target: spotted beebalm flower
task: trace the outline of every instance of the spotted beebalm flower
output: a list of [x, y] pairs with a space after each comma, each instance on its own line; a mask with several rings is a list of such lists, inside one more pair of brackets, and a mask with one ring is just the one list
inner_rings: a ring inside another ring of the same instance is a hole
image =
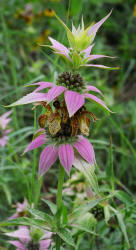
[[[82, 78], [79, 74], [75, 74], [77, 75], [68, 72], [64, 72], [63, 74], [58, 77], [58, 81], [56, 84], [49, 82], [38, 82], [30, 85], [36, 86], [34, 85], [39, 85], [33, 92], [25, 96], [19, 100], [8, 106], [13, 106], [26, 104], [31, 103], [36, 103], [41, 101], [45, 101], [49, 103], [54, 100], [60, 96], [64, 95], [64, 99], [66, 104], [67, 110], [68, 108], [69, 117], [71, 117], [84, 105], [85, 101], [85, 99], [87, 99], [94, 102], [102, 107], [106, 110], [110, 112], [109, 108], [105, 105], [103, 101], [91, 93], [88, 92], [92, 91], [90, 92], [95, 92], [102, 95], [102, 93], [99, 89], [94, 86], [90, 85], [85, 85]], [[40, 93], [39, 91], [44, 90], [42, 89], [47, 89], [50, 88], [50, 90], [48, 90], [48, 93]]]
[[[28, 227], [24, 226], [19, 226], [19, 229], [15, 231], [8, 233], [6, 233], [6, 235], [11, 237], [18, 238], [18, 240], [12, 240], [8, 242], [10, 243], [16, 247], [17, 247], [17, 250], [27, 250], [31, 249], [44, 250], [48, 250], [50, 246], [51, 242], [51, 240], [50, 238], [52, 234], [51, 232], [43, 231], [35, 229], [31, 230]], [[36, 241], [35, 239], [36, 237]], [[38, 237], [38, 241], [37, 239]]]
[[12, 112], [13, 111], [9, 111], [5, 113], [1, 116], [0, 117], [0, 146], [4, 147], [7, 143], [8, 141], [8, 136], [7, 136], [9, 132], [12, 132], [10, 131], [12, 130], [7, 128], [8, 124], [11, 120], [11, 118], [9, 118], [9, 116]]
[[11, 216], [7, 219], [12, 219], [22, 216], [26, 215], [28, 206], [29, 206], [27, 199], [25, 198], [23, 203], [19, 203], [19, 201], [16, 205], [16, 213], [15, 213]]
[[84, 26], [84, 22], [82, 17], [82, 23], [81, 27], [80, 24], [77, 29], [75, 28], [73, 24], [72, 25], [72, 33], [70, 30], [62, 20], [55, 14], [56, 17], [63, 26], [67, 33], [67, 35], [70, 45], [71, 48], [77, 51], [81, 51], [89, 47], [89, 46], [93, 41], [98, 30], [101, 26], [111, 14], [112, 10], [111, 10], [109, 14], [107, 15], [102, 19], [98, 22], [93, 25], [92, 24], [87, 28], [85, 30]]
[[75, 160], [78, 154], [78, 157], [83, 158], [84, 162], [86, 162], [86, 165], [89, 165], [94, 166], [95, 162], [95, 156], [93, 147], [89, 141], [81, 135], [76, 138], [71, 144], [70, 140], [69, 142], [62, 142], [57, 145], [57, 143], [53, 143], [53, 138], [52, 140], [52, 144], [49, 142], [48, 144], [48, 138], [45, 133], [44, 129], [40, 129], [40, 134], [38, 129], [37, 134], [39, 135], [29, 144], [25, 151], [26, 152], [30, 151], [43, 145], [46, 144], [46, 145], [41, 154], [39, 164], [39, 174], [42, 175], [47, 172], [47, 171], [56, 161], [59, 157], [60, 162], [64, 168], [67, 173], [69, 173]]

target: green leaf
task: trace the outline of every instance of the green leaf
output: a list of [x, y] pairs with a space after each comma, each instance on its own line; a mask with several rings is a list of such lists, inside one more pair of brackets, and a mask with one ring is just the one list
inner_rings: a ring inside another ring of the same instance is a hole
[[54, 216], [54, 214], [55, 214], [57, 209], [56, 205], [52, 202], [48, 200], [42, 199], [42, 201], [48, 205], [50, 209]]
[[53, 217], [45, 213], [35, 209], [28, 209], [28, 210], [33, 216], [38, 217], [42, 220], [50, 224], [52, 224], [53, 220]]
[[105, 220], [107, 224], [110, 218], [110, 212], [109, 205], [105, 205], [104, 208], [104, 210]]
[[98, 198], [100, 199], [96, 199], [89, 202], [85, 204], [80, 206], [73, 211], [69, 216], [69, 219], [73, 221], [73, 219], [78, 218], [79, 216], [79, 218], [89, 211], [94, 207], [101, 201], [104, 199]]
[[113, 158], [112, 145], [112, 141], [110, 141], [109, 153], [108, 158], [107, 164], [106, 167], [106, 174], [107, 178], [110, 182], [111, 188], [113, 192], [114, 189], [114, 177], [113, 162]]
[[130, 195], [129, 195], [123, 191], [117, 191], [115, 195], [116, 197], [116, 198], [125, 203], [128, 205], [131, 205], [133, 202], [133, 200]]
[[29, 218], [25, 217], [21, 217], [19, 218], [18, 218], [11, 220], [0, 222], [0, 227], [11, 226], [15, 225], [16, 226], [22, 225], [27, 226], [38, 226], [36, 227], [42, 228], [46, 230], [48, 230], [50, 229], [46, 226], [45, 221], [37, 219]]
[[67, 229], [61, 228], [60, 229], [59, 228], [57, 232], [56, 232], [59, 236], [62, 240], [63, 238], [63, 241], [67, 243], [67, 244], [72, 246], [75, 247], [75, 244], [73, 239], [70, 233]]
[[68, 212], [67, 214], [67, 209], [65, 205], [63, 203], [62, 210], [62, 224], [64, 225], [68, 223], [68, 214], [67, 216]]
[[5, 193], [8, 203], [11, 204], [12, 200], [11, 193], [9, 187], [8, 188], [7, 184], [2, 184], [3, 190]]
[[78, 228], [78, 230], [84, 231], [92, 234], [97, 235], [92, 229], [96, 224], [96, 220], [92, 214], [88, 212], [86, 213], [85, 213], [81, 216], [79, 217], [74, 221], [73, 222], [71, 225], [73, 227]]
[[122, 215], [120, 212], [111, 206], [108, 207], [115, 213], [115, 214], [118, 220], [119, 225], [123, 234], [126, 241], [128, 245], [128, 247], [130, 247], [127, 233], [125, 224], [124, 223]]

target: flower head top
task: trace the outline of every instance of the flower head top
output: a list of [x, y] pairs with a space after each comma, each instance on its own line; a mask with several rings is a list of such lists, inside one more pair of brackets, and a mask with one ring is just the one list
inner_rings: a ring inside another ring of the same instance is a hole
[[17, 250], [28, 250], [32, 249], [43, 250], [48, 250], [51, 244], [51, 239], [50, 239], [52, 234], [51, 232], [43, 231], [36, 228], [29, 229], [28, 227], [24, 226], [19, 226], [19, 229], [15, 231], [8, 233], [6, 233], [6, 235], [11, 237], [18, 238], [18, 240], [12, 240], [8, 242], [10, 243], [16, 247], [17, 247]]
[[4, 147], [7, 143], [8, 139], [8, 138], [7, 134], [12, 131], [11, 130], [11, 129], [8, 128], [8, 125], [11, 120], [12, 119], [8, 117], [12, 112], [13, 111], [9, 111], [5, 113], [1, 116], [0, 117], [0, 146]]
[[69, 49], [59, 42], [54, 39], [50, 37], [49, 38], [50, 41], [52, 45], [41, 45], [44, 46], [49, 47], [55, 51], [55, 53], [61, 56], [67, 64], [70, 67], [74, 70], [76, 70], [82, 67], [96, 67], [106, 69], [119, 69], [116, 67], [109, 67], [104, 65], [94, 64], [88, 64], [88, 62], [97, 59], [106, 57], [113, 58], [113, 57], [102, 55], [92, 55], [90, 54], [92, 49], [94, 45], [92, 42], [99, 28], [105, 21], [110, 15], [112, 11], [109, 14], [97, 23], [93, 25], [91, 25], [87, 28], [85, 30], [84, 26], [83, 17], [82, 20], [82, 24], [80, 28], [80, 24], [77, 30], [72, 23], [72, 33], [63, 21], [55, 14], [60, 23], [62, 24], [66, 31], [70, 46], [70, 48]]
[[81, 26], [79, 25], [77, 29], [76, 29], [74, 25], [72, 23], [72, 33], [70, 30], [62, 20], [55, 14], [56, 17], [63, 26], [67, 33], [67, 35], [69, 42], [70, 46], [72, 49], [80, 52], [80, 51], [84, 50], [89, 47], [90, 44], [92, 43], [97, 32], [100, 27], [106, 20], [111, 14], [112, 10], [111, 10], [109, 14], [102, 19], [100, 21], [93, 25], [92, 24], [87, 28], [85, 30], [84, 26], [84, 22], [82, 17], [82, 22]]

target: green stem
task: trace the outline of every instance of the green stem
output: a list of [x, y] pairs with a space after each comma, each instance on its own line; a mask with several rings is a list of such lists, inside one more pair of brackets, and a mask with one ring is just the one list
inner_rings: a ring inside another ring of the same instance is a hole
[[[31, 205], [33, 201], [34, 189], [35, 191], [36, 177], [36, 164], [37, 160], [36, 162], [37, 154], [37, 149], [34, 149], [33, 154], [33, 165], [32, 172], [31, 187]], [[36, 129], [36, 109], [34, 109], [34, 129]]]
[[37, 181], [37, 184], [35, 188], [35, 192], [34, 205], [35, 210], [37, 207], [40, 195], [40, 193], [43, 181], [43, 177], [39, 177]]
[[[58, 183], [57, 196], [57, 201], [56, 199], [57, 207], [57, 212], [59, 211], [62, 205], [62, 191], [63, 187], [64, 175], [64, 169], [60, 164], [59, 177]], [[56, 237], [56, 250], [60, 250], [61, 243], [61, 239], [60, 238], [57, 234]], [[58, 212], [58, 218], [59, 216], [58, 221], [58, 227], [60, 227], [61, 221], [60, 222], [61, 217]]]

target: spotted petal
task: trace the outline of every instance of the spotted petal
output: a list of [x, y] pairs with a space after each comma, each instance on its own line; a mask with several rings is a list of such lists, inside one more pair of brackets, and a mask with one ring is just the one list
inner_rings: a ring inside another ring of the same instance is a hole
[[110, 112], [111, 112], [109, 108], [101, 101], [102, 100], [97, 97], [91, 94], [84, 94], [85, 97], [90, 99], [97, 103]]
[[29, 151], [39, 147], [43, 145], [45, 142], [45, 134], [41, 134], [41, 135], [35, 138], [27, 147], [24, 152], [25, 153]]
[[42, 175], [46, 173], [48, 169], [52, 166], [57, 159], [58, 155], [58, 151], [57, 148], [56, 148], [52, 146], [47, 146], [42, 152], [40, 157], [39, 168], [39, 174]]
[[79, 136], [79, 141], [77, 141], [74, 145], [74, 146], [80, 155], [88, 162], [93, 165], [95, 162], [95, 156], [93, 147], [91, 143], [86, 139], [82, 136]]
[[52, 88], [48, 91], [47, 98], [48, 103], [55, 99], [57, 97], [66, 90], [66, 88], [62, 86], [56, 86]]
[[66, 91], [64, 95], [65, 96], [65, 100], [69, 114], [70, 117], [74, 115], [84, 104], [84, 97], [81, 95], [73, 91]]
[[108, 15], [107, 15], [102, 19], [98, 22], [92, 26], [90, 28], [87, 33], [89, 35], [87, 36], [91, 36], [95, 34], [96, 34], [96, 33], [100, 27], [106, 20], [111, 14], [112, 13], [112, 9]]
[[10, 107], [20, 105], [22, 105], [32, 103], [44, 101], [46, 101], [47, 94], [45, 93], [32, 93], [28, 94], [22, 98], [15, 102], [7, 106]]
[[59, 156], [60, 161], [67, 173], [69, 173], [70, 169], [71, 169], [74, 158], [74, 151], [72, 145], [68, 144], [63, 144], [59, 146], [59, 152], [58, 150]]

